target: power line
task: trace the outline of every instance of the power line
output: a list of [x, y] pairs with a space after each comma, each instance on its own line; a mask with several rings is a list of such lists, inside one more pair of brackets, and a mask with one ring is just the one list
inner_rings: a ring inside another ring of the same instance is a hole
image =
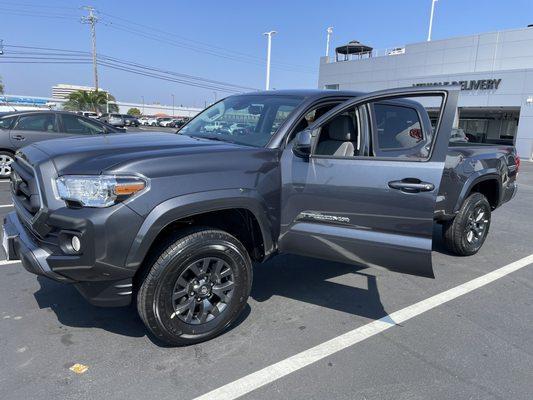
[[[208, 89], [231, 93], [234, 93], [258, 89], [250, 87], [218, 81], [181, 73], [145, 65], [139, 63], [108, 56], [101, 54], [97, 54], [97, 61], [99, 65], [135, 74], [196, 87], [200, 87]], [[45, 47], [6, 45], [8, 49], [8, 58], [18, 60], [18, 59], [31, 60], [33, 64], [42, 61], [53, 60], [54, 62], [70, 60], [85, 60], [89, 63], [91, 53], [87, 52]]]
[[[187, 38], [179, 35], [137, 22], [121, 17], [112, 15], [101, 11], [100, 14], [107, 16], [113, 19], [117, 19], [125, 22], [130, 25], [148, 29], [150, 32], [154, 31], [169, 36], [175, 37], [188, 42], [205, 47], [210, 51], [213, 51], [213, 49], [220, 50], [226, 53], [226, 56], [234, 55], [258, 62], [260, 66], [264, 65], [265, 59], [260, 57], [230, 49], [204, 42]], [[310, 67], [303, 65], [292, 64], [290, 63], [276, 62], [272, 64], [275, 65], [308, 69]], [[112, 21], [111, 24], [121, 26], [124, 28], [134, 29]], [[199, 51], [206, 51], [203, 49], [199, 49]]]
[[0, 7], [1, 14], [32, 17], [43, 18], [62, 19], [66, 19], [73, 20], [77, 18], [76, 16], [72, 16], [57, 14], [52, 14], [36, 12], [27, 12], [23, 10], [17, 10], [7, 9]]

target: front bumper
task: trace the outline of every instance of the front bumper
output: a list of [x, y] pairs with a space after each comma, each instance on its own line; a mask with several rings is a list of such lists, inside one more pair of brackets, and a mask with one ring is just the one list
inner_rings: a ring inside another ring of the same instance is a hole
[[25, 227], [16, 212], [11, 212], [4, 219], [2, 243], [8, 260], [20, 260], [25, 269], [34, 274], [47, 277], [60, 282], [72, 283], [85, 298], [92, 304], [99, 306], [124, 306], [130, 304], [132, 296], [132, 278], [135, 271], [114, 267], [96, 259], [93, 252], [88, 252], [79, 256], [67, 255], [63, 254], [60, 247], [56, 246], [49, 240], [45, 241], [39, 239]]

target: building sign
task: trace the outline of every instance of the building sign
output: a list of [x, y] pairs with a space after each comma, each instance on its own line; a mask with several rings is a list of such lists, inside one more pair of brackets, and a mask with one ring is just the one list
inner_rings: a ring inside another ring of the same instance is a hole
[[483, 79], [481, 80], [472, 80], [450, 81], [438, 82], [420, 83], [416, 83], [412, 86], [437, 86], [456, 85], [460, 85], [461, 90], [497, 90], [502, 80], [503, 79]]

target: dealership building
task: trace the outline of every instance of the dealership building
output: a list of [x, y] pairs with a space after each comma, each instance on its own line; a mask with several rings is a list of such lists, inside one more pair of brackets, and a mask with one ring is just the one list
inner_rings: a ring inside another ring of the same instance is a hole
[[461, 87], [457, 123], [472, 140], [489, 143], [514, 144], [521, 158], [531, 159], [533, 155], [533, 26], [522, 29], [517, 29], [411, 44], [378, 52], [368, 45], [354, 41], [336, 48], [335, 57], [322, 57], [320, 63], [319, 88], [367, 91], [410, 86], [457, 85]]

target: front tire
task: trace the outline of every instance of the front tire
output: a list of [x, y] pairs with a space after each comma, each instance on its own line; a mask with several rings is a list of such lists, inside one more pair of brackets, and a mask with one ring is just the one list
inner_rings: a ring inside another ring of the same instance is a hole
[[250, 293], [252, 281], [252, 267], [250, 258], [244, 246], [233, 236], [223, 231], [211, 229], [203, 229], [180, 237], [173, 243], [161, 251], [143, 281], [137, 296], [137, 308], [141, 318], [149, 330], [159, 339], [171, 345], [188, 345], [208, 340], [216, 336], [237, 319], [245, 307]]
[[459, 212], [451, 222], [446, 223], [443, 227], [444, 241], [448, 249], [452, 252], [460, 256], [468, 256], [477, 253], [482, 246], [487, 236], [489, 230], [491, 218], [491, 209], [490, 204], [485, 196], [480, 193], [473, 193], [464, 202]]

